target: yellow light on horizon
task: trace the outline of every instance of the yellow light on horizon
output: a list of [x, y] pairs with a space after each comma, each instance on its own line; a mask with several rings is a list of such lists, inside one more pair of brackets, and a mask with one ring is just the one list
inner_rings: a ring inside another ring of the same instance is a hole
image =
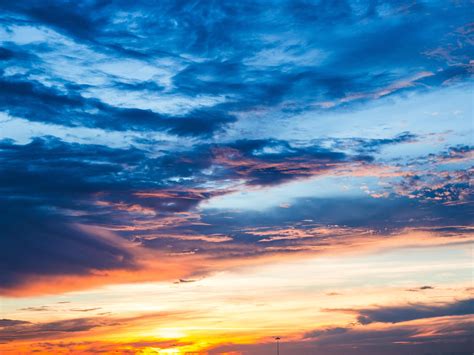
[[167, 349], [163, 349], [158, 351], [158, 354], [162, 355], [166, 355], [181, 354], [181, 351], [179, 349], [175, 348], [169, 348]]
[[151, 347], [144, 350], [143, 349], [143, 354], [153, 354], [168, 355], [181, 354], [181, 352], [179, 349], [175, 348], [160, 349], [160, 348]]
[[171, 339], [177, 339], [182, 338], [186, 336], [182, 329], [178, 328], [161, 328], [157, 329], [158, 338]]

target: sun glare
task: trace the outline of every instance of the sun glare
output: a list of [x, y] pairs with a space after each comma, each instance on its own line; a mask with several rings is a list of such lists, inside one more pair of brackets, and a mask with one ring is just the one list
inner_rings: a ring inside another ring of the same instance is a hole
[[157, 331], [158, 337], [166, 339], [177, 339], [185, 337], [186, 335], [181, 329], [177, 328], [159, 328]]

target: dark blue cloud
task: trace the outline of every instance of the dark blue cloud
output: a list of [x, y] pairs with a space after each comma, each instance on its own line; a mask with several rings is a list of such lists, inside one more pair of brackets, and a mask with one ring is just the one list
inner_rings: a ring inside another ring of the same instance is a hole
[[[216, 173], [215, 180], [228, 180], [247, 179], [249, 184], [274, 184], [306, 175], [308, 163], [314, 169], [328, 169], [327, 164], [349, 164], [353, 158], [345, 154], [313, 147], [305, 148], [294, 148], [284, 141], [239, 141], [225, 145], [203, 145], [179, 154], [173, 152], [154, 158], [146, 151], [135, 148], [121, 149], [91, 144], [66, 143], [54, 137], [38, 138], [27, 144], [22, 145], [6, 140], [0, 142], [0, 179], [2, 196], [0, 200], [1, 258], [3, 271], [0, 281], [1, 287], [8, 288], [25, 282], [34, 275], [83, 275], [95, 270], [104, 270], [136, 267], [131, 254], [117, 243], [108, 242], [93, 232], [77, 228], [76, 223], [99, 225], [110, 227], [143, 221], [159, 220], [175, 213], [192, 210], [201, 202], [218, 193], [199, 188], [206, 176], [205, 170], [221, 163], [223, 171]], [[296, 166], [283, 177], [281, 170], [273, 168], [252, 172], [253, 167], [259, 164], [286, 164], [296, 157], [303, 159], [304, 167]], [[194, 235], [201, 232], [188, 226], [184, 230], [172, 225], [169, 231], [163, 230], [159, 233]], [[175, 240], [171, 245], [177, 250], [199, 247], [203, 241], [191, 242]], [[218, 159], [223, 155], [215, 151], [229, 151], [237, 158], [230, 163]], [[137, 214], [128, 209], [135, 206], [153, 211], [153, 216]], [[139, 231], [133, 234], [123, 233], [123, 237], [132, 238], [147, 237]], [[261, 153], [264, 148], [277, 149], [276, 154]], [[155, 243], [147, 243], [150, 247], [161, 248]], [[232, 162], [240, 164], [242, 159], [244, 165], [235, 167]], [[150, 193], [143, 197], [139, 192]], [[149, 229], [148, 234], [157, 232]]]
[[235, 121], [235, 117], [218, 108], [195, 110], [185, 115], [175, 117], [159, 114], [149, 110], [133, 108], [120, 108], [111, 106], [93, 98], [85, 98], [73, 90], [64, 93], [57, 89], [49, 87], [34, 81], [8, 79], [0, 81], [0, 108], [11, 115], [26, 118], [30, 120], [73, 127], [81, 126], [121, 131], [130, 130], [144, 131], [151, 130], [159, 130], [178, 135], [191, 136], [207, 136], [219, 130], [225, 125]]
[[7, 290], [26, 283], [33, 278], [41, 276], [88, 275], [98, 270], [131, 269], [135, 265], [129, 252], [119, 246], [105, 240], [92, 232], [88, 232], [77, 227], [71, 219], [63, 215], [40, 210], [27, 202], [23, 201], [1, 200], [0, 205], [0, 227], [2, 234], [0, 241], [0, 248], [1, 266], [3, 271], [0, 277], [0, 289]]
[[[271, 185], [316, 174], [341, 165], [370, 161], [370, 156], [351, 155], [313, 145], [305, 147], [294, 147], [287, 142], [275, 140], [241, 140], [225, 144], [202, 144], [180, 152], [164, 151], [157, 158], [147, 151], [136, 148], [121, 149], [91, 144], [67, 143], [53, 137], [36, 138], [30, 143], [22, 145], [6, 140], [0, 142], [1, 161], [0, 180], [6, 198], [17, 200], [27, 200], [38, 206], [54, 206], [58, 208], [91, 209], [91, 215], [98, 211], [98, 207], [90, 207], [90, 202], [98, 194], [112, 202], [137, 203], [160, 211], [167, 210], [171, 211], [188, 210], [201, 201], [214, 195], [211, 190], [207, 191], [199, 187], [209, 179], [208, 169], [214, 168], [212, 178], [215, 182], [244, 180], [250, 185]], [[145, 199], [135, 196], [136, 192], [154, 190], [170, 190], [178, 190], [168, 197], [150, 198]], [[197, 188], [203, 191], [199, 194], [185, 191]]]
[[6, 48], [0, 48], [0, 60], [9, 60], [14, 58], [15, 56], [14, 52]]
[[[69, 126], [83, 126], [114, 130], [162, 131], [177, 135], [209, 137], [223, 130], [238, 119], [236, 113], [248, 114], [250, 110], [264, 107], [287, 114], [307, 110], [325, 110], [349, 107], [385, 96], [399, 94], [409, 90], [426, 90], [469, 78], [469, 60], [472, 56], [472, 47], [463, 29], [469, 22], [468, 2], [462, 1], [448, 5], [435, 1], [397, 1], [383, 4], [377, 1], [346, 2], [294, 1], [219, 3], [203, 1], [118, 2], [94, 1], [87, 2], [51, 1], [2, 2], [4, 25], [9, 30], [13, 25], [49, 27], [80, 45], [111, 60], [125, 61], [133, 58], [145, 65], [160, 67], [155, 60], [164, 60], [174, 64], [167, 87], [150, 79], [122, 81], [109, 77], [104, 87], [125, 92], [141, 92], [145, 98], [151, 93], [163, 95], [179, 95], [191, 100], [209, 94], [226, 100], [205, 109], [197, 108], [185, 114], [160, 114], [149, 109], [105, 104], [97, 97], [84, 94], [90, 87], [103, 91], [104, 84], [95, 84], [87, 88], [57, 74], [44, 64], [53, 55], [64, 61], [61, 45], [52, 41], [40, 44], [17, 44], [24, 52], [37, 57], [34, 61], [21, 63], [27, 71], [15, 78], [3, 76], [1, 86], [3, 90], [2, 110], [26, 119]], [[61, 84], [58, 88], [33, 80], [30, 75], [33, 68], [49, 80]], [[12, 59], [16, 52], [3, 47], [0, 57], [5, 60]], [[90, 64], [94, 65], [94, 58], [80, 58]]]
[[[143, 247], [175, 253], [197, 251], [223, 258], [265, 254], [268, 246], [280, 247], [282, 251], [305, 244], [323, 246], [334, 238], [345, 237], [336, 227], [334, 234], [308, 236], [304, 241], [297, 239], [277, 239], [263, 243], [259, 241], [269, 238], [269, 233], [247, 232], [255, 228], [263, 231], [276, 230], [274, 237], [278, 237], [278, 229], [297, 228], [303, 232], [319, 227], [339, 226], [345, 228], [372, 230], [378, 234], [389, 235], [408, 228], [425, 228], [445, 234], [456, 233], [459, 229], [452, 226], [468, 224], [473, 215], [468, 204], [445, 205], [430, 201], [401, 197], [383, 198], [304, 198], [296, 200], [287, 208], [277, 207], [260, 211], [201, 210], [199, 220], [183, 220], [178, 223], [152, 227], [163, 219], [180, 216], [181, 212], [195, 212], [200, 203], [227, 191], [204, 187], [211, 175], [213, 183], [245, 182], [249, 186], [260, 185], [269, 186], [329, 172], [333, 169], [373, 161], [370, 155], [353, 155], [315, 145], [297, 146], [281, 140], [240, 140], [223, 144], [203, 144], [179, 151], [162, 151], [159, 155], [137, 148], [118, 149], [95, 144], [67, 143], [53, 137], [44, 137], [22, 145], [6, 140], [0, 142], [1, 224], [2, 263], [5, 271], [0, 278], [3, 287], [11, 287], [26, 281], [34, 275], [83, 275], [95, 270], [136, 267], [134, 257], [118, 242], [113, 244], [94, 234], [75, 227], [76, 223], [97, 225], [112, 228], [151, 224], [149, 228], [119, 231], [116, 235], [141, 243]], [[343, 141], [354, 151], [372, 151], [381, 145], [402, 143], [413, 138], [405, 133], [391, 139]], [[455, 147], [450, 156], [464, 154], [465, 148]], [[212, 243], [212, 237], [228, 239], [218, 243]], [[198, 236], [208, 236], [211, 241], [203, 240]]]
[[404, 306], [394, 307], [383, 307], [371, 309], [359, 310], [357, 319], [359, 323], [364, 324], [364, 325], [376, 322], [389, 323], [396, 323], [419, 319], [449, 316], [458, 316], [474, 314], [474, 299], [455, 301], [454, 303], [442, 305], [434, 305], [412, 304]]

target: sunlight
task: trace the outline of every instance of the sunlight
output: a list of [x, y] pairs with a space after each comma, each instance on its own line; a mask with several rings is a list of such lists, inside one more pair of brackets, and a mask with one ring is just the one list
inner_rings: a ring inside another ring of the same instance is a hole
[[177, 339], [185, 337], [186, 335], [181, 329], [177, 328], [158, 328], [157, 333], [160, 338], [169, 339]]

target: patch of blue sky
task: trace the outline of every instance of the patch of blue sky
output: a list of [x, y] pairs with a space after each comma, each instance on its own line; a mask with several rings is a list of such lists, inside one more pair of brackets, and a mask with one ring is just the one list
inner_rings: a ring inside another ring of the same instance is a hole
[[276, 186], [251, 189], [247, 187], [240, 189], [235, 192], [220, 196], [213, 197], [203, 202], [200, 207], [204, 209], [259, 210], [263, 210], [275, 207], [291, 205], [296, 199], [308, 197], [331, 198], [339, 197], [350, 198], [362, 197], [367, 196], [367, 192], [360, 188], [365, 184], [370, 185], [375, 184], [377, 179], [370, 177], [330, 176], [323, 176], [304, 180], [300, 180]]
[[327, 138], [342, 138], [389, 139], [404, 132], [408, 132], [418, 136], [418, 142], [410, 142], [384, 147], [379, 157], [386, 159], [393, 159], [401, 157], [422, 155], [432, 153], [437, 150], [441, 151], [448, 146], [471, 143], [473, 130], [471, 94], [467, 83], [453, 87], [444, 88], [426, 93], [411, 93], [401, 97], [392, 97], [383, 99], [378, 102], [363, 105], [356, 110], [346, 111], [311, 111], [289, 117], [285, 114], [272, 112], [267, 114], [261, 113], [261, 117], [256, 118], [251, 114], [235, 123], [227, 135], [229, 138], [239, 135], [244, 135], [249, 138], [273, 138], [291, 141], [296, 140], [304, 141]]
[[[154, 149], [174, 149], [178, 144], [180, 147], [192, 145], [192, 142], [184, 142], [175, 136], [160, 132], [109, 131], [98, 128], [76, 127], [68, 127], [52, 124], [47, 124], [40, 122], [34, 122], [24, 119], [10, 116], [4, 112], [0, 112], [0, 139], [12, 139], [19, 144], [26, 144], [32, 141], [34, 137], [51, 136], [59, 138], [65, 142], [71, 143], [92, 144], [98, 144], [115, 148], [125, 148], [133, 146], [149, 149], [151, 145], [146, 141], [159, 142], [159, 144], [154, 144]], [[144, 143], [140, 143], [143, 139]]]

